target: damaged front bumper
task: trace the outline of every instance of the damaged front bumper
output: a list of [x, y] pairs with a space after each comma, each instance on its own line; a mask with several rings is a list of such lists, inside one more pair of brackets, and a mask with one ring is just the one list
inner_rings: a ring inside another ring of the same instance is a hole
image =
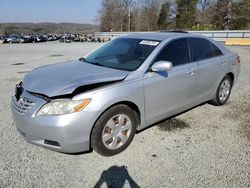
[[28, 142], [44, 147], [57, 151], [67, 153], [74, 153], [86, 151], [90, 150], [90, 138], [91, 130], [95, 122], [97, 113], [92, 111], [91, 112], [83, 111], [75, 113], [63, 115], [43, 116], [37, 116], [35, 115], [42, 105], [48, 102], [45, 99], [35, 96], [25, 90], [18, 101], [16, 99], [13, 95], [11, 105], [15, 125], [18, 131]]

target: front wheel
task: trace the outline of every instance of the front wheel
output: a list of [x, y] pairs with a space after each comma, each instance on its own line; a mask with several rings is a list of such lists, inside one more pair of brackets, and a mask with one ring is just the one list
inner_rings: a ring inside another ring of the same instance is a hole
[[104, 156], [110, 156], [115, 155], [121, 152], [127, 148], [133, 139], [136, 131], [136, 118], [135, 114], [132, 109], [125, 105], [119, 105], [112, 107], [108, 110], [99, 118], [94, 127], [92, 131], [91, 138], [91, 145], [95, 151]]
[[231, 92], [232, 86], [232, 80], [230, 76], [228, 75], [226, 75], [222, 80], [220, 83], [220, 84], [217, 89], [215, 98], [211, 101], [210, 102], [215, 105], [220, 106], [225, 104], [229, 98]]

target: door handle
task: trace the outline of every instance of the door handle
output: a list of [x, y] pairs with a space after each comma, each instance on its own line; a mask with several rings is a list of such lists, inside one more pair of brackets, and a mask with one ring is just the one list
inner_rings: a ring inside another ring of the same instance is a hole
[[222, 60], [224, 61], [220, 62], [221, 65], [225, 65], [226, 64], [226, 60]]
[[194, 70], [191, 68], [190, 67], [186, 73], [190, 75], [193, 75], [194, 74]]

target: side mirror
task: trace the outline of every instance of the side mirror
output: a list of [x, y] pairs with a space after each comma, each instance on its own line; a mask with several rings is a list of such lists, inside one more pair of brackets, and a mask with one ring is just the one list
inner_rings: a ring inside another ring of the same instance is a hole
[[172, 70], [173, 67], [172, 62], [166, 61], [159, 61], [155, 63], [154, 63], [151, 68], [151, 71], [156, 72], [166, 72]]

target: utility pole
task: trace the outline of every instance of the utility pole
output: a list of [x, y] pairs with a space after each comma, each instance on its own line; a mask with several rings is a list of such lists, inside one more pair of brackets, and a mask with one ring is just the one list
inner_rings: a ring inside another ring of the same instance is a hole
[[128, 30], [130, 33], [131, 25], [131, 17], [130, 8], [130, 4], [128, 7]]
[[225, 18], [224, 19], [224, 24], [223, 22], [224, 30], [228, 30], [230, 25], [230, 23], [232, 16], [231, 17], [232, 11], [232, 1], [229, 1], [228, 5], [227, 3], [227, 14]]
[[131, 7], [132, 7], [134, 3], [133, 4], [133, 0], [123, 0], [122, 6], [124, 7], [125, 14], [127, 14], [126, 11], [128, 11], [128, 17], [126, 15], [125, 19], [126, 17], [126, 22], [128, 18], [128, 23], [127, 30], [129, 33], [131, 30]]

